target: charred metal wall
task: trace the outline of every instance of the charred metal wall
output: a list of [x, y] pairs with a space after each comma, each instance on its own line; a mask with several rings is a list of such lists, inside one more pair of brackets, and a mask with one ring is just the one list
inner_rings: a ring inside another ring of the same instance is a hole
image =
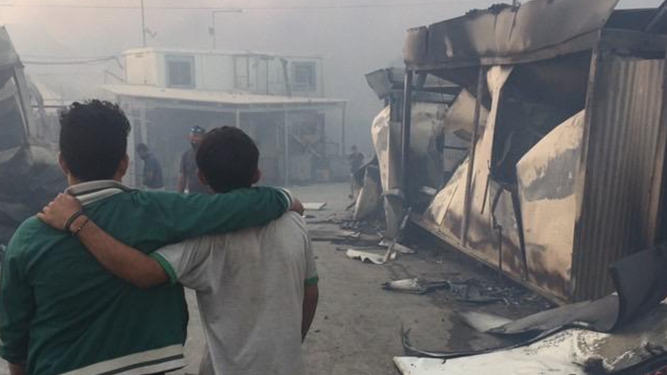
[[599, 297], [611, 291], [612, 286], [608, 274], [608, 266], [614, 261], [650, 246], [652, 241], [649, 235], [652, 220], [649, 216], [654, 167], [656, 162], [657, 138], [663, 108], [664, 57], [645, 58], [622, 48], [610, 48], [604, 41], [594, 54], [591, 82], [588, 95], [586, 125], [581, 173], [580, 198], [574, 246], [572, 280], [574, 300], [582, 300]]

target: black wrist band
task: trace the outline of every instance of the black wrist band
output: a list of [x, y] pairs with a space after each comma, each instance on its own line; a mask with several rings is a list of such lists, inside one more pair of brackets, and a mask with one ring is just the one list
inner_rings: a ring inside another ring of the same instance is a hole
[[77, 218], [78, 218], [84, 214], [83, 211], [78, 211], [69, 218], [66, 223], [64, 228], [66, 231], [71, 232], [71, 226]]
[[86, 217], [84, 222], [79, 227], [72, 231], [71, 232], [73, 236], [77, 237], [83, 230], [90, 221], [90, 218]]

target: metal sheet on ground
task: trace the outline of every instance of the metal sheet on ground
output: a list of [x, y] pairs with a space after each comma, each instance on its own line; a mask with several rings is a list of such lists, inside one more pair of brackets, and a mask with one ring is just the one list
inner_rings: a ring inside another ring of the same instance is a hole
[[593, 373], [620, 374], [636, 373], [637, 368], [646, 368], [645, 363], [660, 363], [665, 361], [667, 343], [667, 304], [662, 304], [646, 315], [632, 322], [613, 334], [597, 332], [579, 328], [572, 328], [564, 330], [526, 346], [449, 360], [408, 357], [398, 357], [393, 360], [403, 375], [464, 375], [488, 373], [492, 369], [494, 374], [502, 375], [527, 374], [589, 374]]
[[304, 209], [308, 211], [318, 211], [322, 210], [327, 206], [327, 202], [311, 202], [307, 203], [303, 203]]

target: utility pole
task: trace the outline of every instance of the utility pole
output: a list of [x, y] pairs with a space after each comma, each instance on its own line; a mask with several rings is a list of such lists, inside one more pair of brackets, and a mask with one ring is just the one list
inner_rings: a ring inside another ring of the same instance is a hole
[[211, 15], [212, 19], [211, 26], [209, 29], [209, 33], [211, 34], [212, 38], [212, 49], [217, 49], [217, 40], [216, 19], [216, 15], [222, 13], [245, 13], [245, 9], [225, 9], [223, 10], [212, 10]]
[[145, 17], [145, 11], [144, 0], [141, 0], [141, 13], [142, 41], [142, 45], [145, 49], [147, 46], [146, 34]]
[[216, 12], [214, 11], [213, 10], [211, 14], [212, 16], [212, 28], [211, 26], [212, 44], [213, 42], [212, 48], [213, 50], [217, 49], [217, 45], [216, 28]]

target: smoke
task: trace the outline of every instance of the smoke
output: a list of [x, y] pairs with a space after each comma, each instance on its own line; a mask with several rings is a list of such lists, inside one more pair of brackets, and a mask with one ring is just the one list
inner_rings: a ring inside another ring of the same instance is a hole
[[[222, 1], [206, 0], [185, 2], [173, 0], [146, 0], [146, 27], [153, 33], [148, 38], [148, 46], [187, 48], [212, 48], [212, 39], [209, 31], [212, 21], [211, 10], [167, 10], [154, 8], [194, 6], [203, 7], [245, 8], [245, 13], [216, 13], [216, 33], [219, 49], [261, 51], [294, 54], [311, 54], [323, 56], [325, 64], [325, 89], [328, 96], [348, 100], [349, 145], [353, 140], [366, 150], [370, 149], [370, 123], [382, 105], [365, 84], [364, 73], [400, 62], [405, 32], [408, 28], [432, 23], [464, 14], [471, 8], [485, 8], [495, 2], [491, 0], [446, 0], [436, 1], [414, 0], [237, 0]], [[139, 9], [49, 8], [26, 6], [32, 4], [137, 7], [141, 0], [0, 0], [0, 4], [15, 4], [11, 7], [0, 7], [0, 24], [8, 24], [18, 50], [23, 55], [76, 57], [114, 55], [124, 50], [141, 46], [141, 19]], [[657, 0], [622, 0], [621, 7], [654, 7], [660, 4]], [[45, 69], [36, 69], [42, 75]]]

